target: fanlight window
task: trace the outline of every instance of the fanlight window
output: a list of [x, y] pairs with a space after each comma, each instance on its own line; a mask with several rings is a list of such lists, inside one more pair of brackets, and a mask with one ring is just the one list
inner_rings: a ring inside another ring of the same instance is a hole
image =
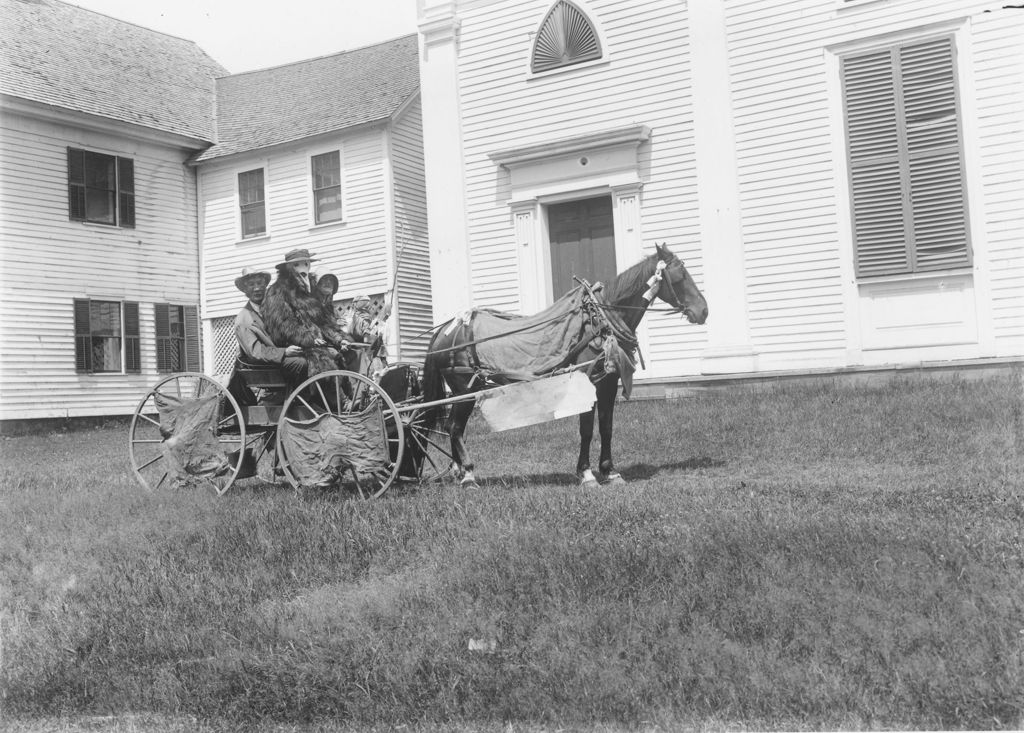
[[540, 72], [601, 58], [602, 54], [600, 42], [592, 24], [583, 12], [569, 0], [560, 0], [552, 8], [542, 22], [535, 41], [531, 63], [532, 73]]

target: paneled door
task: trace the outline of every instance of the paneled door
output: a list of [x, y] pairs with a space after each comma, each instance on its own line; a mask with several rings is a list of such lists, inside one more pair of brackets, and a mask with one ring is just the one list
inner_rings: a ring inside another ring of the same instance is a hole
[[616, 275], [615, 246], [611, 196], [604, 196], [551, 205], [547, 207], [551, 253], [553, 295], [557, 299], [576, 286], [573, 276], [585, 279], [590, 283], [605, 282]]

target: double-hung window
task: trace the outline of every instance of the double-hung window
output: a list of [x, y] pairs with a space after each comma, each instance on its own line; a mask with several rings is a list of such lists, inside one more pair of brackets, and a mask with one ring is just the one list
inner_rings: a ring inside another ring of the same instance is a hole
[[961, 124], [956, 69], [956, 47], [952, 36], [921, 40], [843, 57], [841, 67], [846, 126], [856, 270], [859, 277], [905, 274], [969, 266], [971, 258]]
[[311, 157], [311, 170], [314, 218], [316, 224], [341, 220], [342, 214], [340, 151], [333, 151]]
[[139, 304], [132, 302], [74, 299], [75, 359], [76, 371], [82, 373], [140, 373]]
[[69, 219], [73, 220], [131, 228], [135, 226], [134, 164], [131, 158], [110, 155], [69, 147], [67, 151]]
[[241, 229], [242, 239], [266, 235], [266, 210], [264, 176], [264, 170], [260, 168], [240, 173], [238, 177], [238, 183]]
[[174, 305], [157, 302], [154, 306], [154, 317], [156, 340], [157, 372], [199, 371], [200, 367], [199, 353], [200, 349], [199, 338], [198, 309], [194, 306]]

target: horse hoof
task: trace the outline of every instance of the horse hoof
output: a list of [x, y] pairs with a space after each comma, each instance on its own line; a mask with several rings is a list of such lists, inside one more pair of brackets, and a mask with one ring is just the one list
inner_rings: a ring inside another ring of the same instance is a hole
[[596, 479], [592, 478], [582, 479], [580, 483], [580, 488], [586, 490], [591, 490], [599, 488], [599, 483]]
[[621, 486], [626, 485], [626, 482], [619, 473], [615, 472], [616, 473], [604, 474], [599, 474], [599, 481], [602, 485]]
[[460, 488], [472, 490], [476, 490], [480, 489], [479, 484], [473, 479], [467, 479], [460, 482]]

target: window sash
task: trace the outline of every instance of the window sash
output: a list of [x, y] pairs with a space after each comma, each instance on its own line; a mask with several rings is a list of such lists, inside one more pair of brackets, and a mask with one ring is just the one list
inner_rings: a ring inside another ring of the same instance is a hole
[[342, 215], [340, 151], [334, 151], [314, 156], [311, 160], [311, 170], [313, 186], [314, 220], [317, 224], [340, 220]]
[[198, 308], [193, 306], [158, 303], [154, 305], [154, 317], [156, 340], [157, 372], [166, 373], [201, 370], [198, 313]]
[[239, 173], [238, 182], [241, 228], [242, 239], [266, 234], [265, 194], [264, 187], [264, 172], [261, 168]]
[[140, 349], [138, 303], [127, 301], [104, 301], [85, 299], [74, 299], [75, 363], [76, 373], [140, 373]]
[[970, 241], [955, 51], [952, 37], [947, 36], [849, 56], [841, 61], [856, 270], [858, 277], [904, 274], [969, 266], [972, 258]]
[[72, 220], [126, 227], [135, 227], [134, 161], [130, 159], [69, 147], [67, 151], [68, 169], [68, 195], [69, 217]]

